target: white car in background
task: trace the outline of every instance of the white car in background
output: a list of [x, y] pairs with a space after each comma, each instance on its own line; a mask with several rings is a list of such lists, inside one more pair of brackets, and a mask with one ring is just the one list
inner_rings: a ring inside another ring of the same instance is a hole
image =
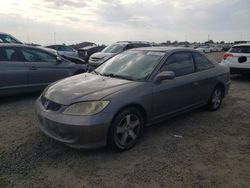
[[225, 65], [229, 66], [231, 74], [249, 74], [250, 76], [250, 43], [245, 43], [247, 44], [242, 44], [234, 45], [231, 49], [230, 47], [229, 51], [224, 54], [223, 58], [221, 63]]
[[221, 52], [223, 49], [224, 48], [220, 45], [216, 45], [216, 47], [215, 45], [216, 51]]
[[210, 53], [212, 51], [210, 47], [208, 46], [201, 46], [195, 49], [199, 51], [201, 52], [208, 53]]

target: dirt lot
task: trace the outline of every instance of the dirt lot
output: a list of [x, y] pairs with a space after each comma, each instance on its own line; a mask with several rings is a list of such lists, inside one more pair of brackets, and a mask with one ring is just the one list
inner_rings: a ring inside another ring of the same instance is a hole
[[[129, 151], [121, 153], [117, 153], [104, 148], [93, 150], [77, 150], [71, 149], [54, 141], [43, 135], [37, 126], [37, 122], [33, 108], [33, 103], [39, 94], [33, 94], [1, 99], [0, 104], [0, 187], [74, 187], [78, 188], [89, 187], [187, 187], [214, 187], [239, 188], [250, 187], [250, 78], [245, 78], [234, 75], [230, 92], [219, 111], [215, 112], [208, 112], [202, 108], [167, 121], [146, 130], [143, 138], [136, 147]], [[222, 54], [213, 54], [220, 59]], [[183, 137], [177, 137], [173, 135], [180, 135]]]

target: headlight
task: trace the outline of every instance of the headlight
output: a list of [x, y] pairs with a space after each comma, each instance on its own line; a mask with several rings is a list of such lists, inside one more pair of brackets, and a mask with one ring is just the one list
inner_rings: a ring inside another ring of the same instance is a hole
[[99, 62], [101, 62], [102, 63], [110, 58], [109, 56], [105, 56], [105, 57], [99, 60]]
[[98, 113], [102, 111], [109, 103], [109, 101], [91, 101], [87, 102], [81, 102], [70, 105], [69, 107], [64, 110], [63, 114], [70, 115], [93, 115]]

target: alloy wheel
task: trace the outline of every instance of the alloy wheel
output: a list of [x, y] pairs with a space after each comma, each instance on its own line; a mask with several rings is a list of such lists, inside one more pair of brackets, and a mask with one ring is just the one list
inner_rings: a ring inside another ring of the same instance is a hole
[[212, 103], [213, 109], [215, 109], [219, 108], [220, 104], [221, 106], [222, 98], [222, 90], [220, 88], [216, 88], [214, 91], [213, 96], [211, 101]]
[[120, 122], [116, 127], [115, 132], [115, 142], [119, 145], [125, 148], [129, 147], [129, 146], [134, 144], [137, 140], [138, 136], [139, 137], [141, 126], [140, 118], [137, 115], [133, 114], [128, 114], [122, 118]]

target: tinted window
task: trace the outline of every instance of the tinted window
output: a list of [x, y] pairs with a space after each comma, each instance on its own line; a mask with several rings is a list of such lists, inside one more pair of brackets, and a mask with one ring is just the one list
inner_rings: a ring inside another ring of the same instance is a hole
[[134, 48], [147, 47], [151, 46], [149, 44], [141, 43], [137, 43], [139, 44], [134, 44]]
[[230, 51], [232, 53], [250, 53], [250, 46], [234, 46], [236, 47], [232, 47]]
[[26, 61], [31, 62], [40, 62], [55, 63], [57, 62], [57, 58], [51, 54], [38, 50], [30, 49], [22, 49], [22, 52]]
[[193, 73], [195, 69], [194, 70], [194, 65], [192, 55], [191, 53], [184, 52], [180, 52], [174, 54], [169, 57], [168, 58], [166, 62], [161, 69], [161, 71], [173, 71], [177, 77]]
[[0, 61], [23, 61], [23, 59], [20, 53], [17, 49], [13, 48], [0, 48]]
[[213, 63], [212, 63], [203, 55], [198, 53], [194, 53], [194, 60], [196, 65], [197, 71], [200, 71], [209, 69], [213, 67], [214, 67]]
[[144, 46], [141, 44], [134, 44], [134, 48], [139, 48]]
[[65, 46], [58, 46], [58, 50], [61, 51], [67, 51], [72, 52], [74, 50], [72, 48]]

